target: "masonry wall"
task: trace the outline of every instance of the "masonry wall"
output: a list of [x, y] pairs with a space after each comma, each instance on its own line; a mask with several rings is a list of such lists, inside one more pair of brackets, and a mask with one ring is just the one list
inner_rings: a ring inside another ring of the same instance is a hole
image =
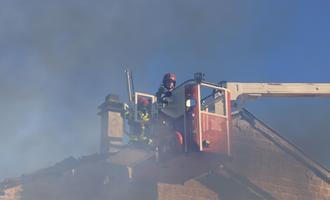
[[103, 112], [101, 115], [101, 133], [100, 152], [103, 153], [107, 153], [110, 151], [111, 145], [112, 143], [116, 143], [118, 141], [111, 141], [114, 140], [121, 140], [122, 137], [124, 133], [124, 122], [123, 117], [122, 117], [120, 112], [117, 112], [108, 110], [108, 111]]
[[[330, 184], [318, 176], [306, 166], [297, 160], [291, 155], [280, 148], [273, 142], [267, 138], [248, 121], [238, 116], [233, 119], [232, 142], [232, 156], [230, 160], [224, 159], [216, 170], [205, 170], [182, 182], [169, 183], [160, 181], [155, 182], [140, 182], [128, 179], [126, 166], [120, 166], [109, 164], [103, 159], [84, 159], [79, 161], [70, 159], [66, 162], [55, 166], [34, 175], [23, 178], [23, 184], [6, 189], [4, 195], [0, 196], [0, 200], [23, 199], [68, 199], [72, 200], [77, 199], [81, 200], [86, 199], [146, 199], [177, 200], [193, 199], [197, 200], [216, 199], [224, 200], [228, 199], [257, 200], [261, 199], [302, 200], [330, 200]], [[153, 172], [173, 174], [168, 168], [174, 164], [169, 161], [163, 165], [156, 164], [159, 168]], [[184, 166], [184, 170], [191, 170], [201, 167], [196, 164], [192, 164]], [[188, 156], [184, 155], [175, 159], [186, 162]], [[198, 159], [190, 154], [190, 158]], [[179, 165], [183, 162], [173, 162]], [[147, 173], [153, 173], [146, 168]], [[183, 176], [183, 173], [178, 173], [178, 176]]]
[[158, 183], [157, 187], [158, 195], [158, 200], [193, 200], [191, 199], [198, 200], [217, 200], [219, 199], [217, 193], [216, 193], [195, 180], [190, 180], [185, 183], [181, 185], [182, 184], [174, 184]]
[[16, 186], [11, 188], [9, 188], [3, 191], [4, 193], [4, 194], [0, 196], [0, 200], [19, 200], [23, 199], [21, 197], [22, 188], [21, 185]]
[[308, 200], [315, 199], [330, 199], [330, 185], [315, 174], [308, 167], [297, 161], [294, 157], [280, 149], [277, 145], [265, 137], [247, 121], [239, 117], [233, 120], [234, 127], [232, 133], [232, 161], [228, 163], [228, 167], [247, 178], [253, 183], [272, 195], [276, 199], [288, 199], [292, 200], [297, 199], [304, 199]]

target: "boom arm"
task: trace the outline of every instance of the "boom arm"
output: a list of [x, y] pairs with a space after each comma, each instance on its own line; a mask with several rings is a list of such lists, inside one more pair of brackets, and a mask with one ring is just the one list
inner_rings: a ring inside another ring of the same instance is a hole
[[[247, 99], [253, 99], [261, 97], [330, 97], [330, 83], [252, 83], [230, 82], [225, 82], [221, 85], [226, 88], [230, 91], [232, 101], [240, 101], [239, 104], [241, 104]], [[241, 107], [241, 105], [237, 107]]]

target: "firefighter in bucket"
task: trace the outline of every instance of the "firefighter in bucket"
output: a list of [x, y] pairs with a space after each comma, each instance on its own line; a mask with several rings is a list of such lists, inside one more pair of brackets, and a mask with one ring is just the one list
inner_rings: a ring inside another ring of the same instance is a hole
[[164, 75], [162, 83], [156, 94], [157, 98], [158, 105], [162, 106], [160, 107], [165, 107], [168, 103], [168, 101], [166, 99], [166, 97], [170, 97], [172, 93], [172, 92], [175, 88], [176, 84], [176, 75], [173, 73], [168, 73]]
[[128, 137], [129, 139], [129, 143], [134, 145], [147, 147], [145, 146], [151, 146], [153, 142], [151, 132], [152, 99], [148, 98], [144, 96], [137, 96], [137, 106], [135, 111], [127, 104], [124, 105], [123, 110], [123, 116], [126, 118], [130, 128]]
[[162, 109], [167, 106], [171, 102], [168, 102], [168, 97], [171, 97], [174, 90], [176, 86], [176, 75], [173, 73], [166, 73], [163, 78], [162, 83], [156, 94], [157, 98], [158, 110], [158, 114], [157, 123], [155, 123], [156, 128], [157, 132], [157, 137], [155, 138], [155, 142], [158, 150], [160, 153], [173, 152], [182, 152], [183, 148], [183, 139], [182, 130], [183, 128], [181, 123], [179, 126], [181, 128], [178, 128], [178, 122], [169, 116], [162, 112]]
[[138, 96], [137, 107], [137, 111], [136, 109], [137, 115], [137, 121], [136, 127], [135, 134], [132, 135], [130, 140], [134, 143], [135, 142], [147, 145], [151, 145], [152, 143], [151, 133], [150, 126], [151, 114], [152, 100], [146, 97], [142, 96]]

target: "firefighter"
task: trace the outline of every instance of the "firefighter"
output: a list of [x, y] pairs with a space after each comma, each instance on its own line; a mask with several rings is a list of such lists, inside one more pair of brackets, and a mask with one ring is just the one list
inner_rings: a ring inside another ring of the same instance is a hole
[[145, 97], [139, 96], [138, 99], [138, 106], [137, 104], [138, 111], [137, 109], [138, 114], [138, 118], [141, 119], [141, 120], [146, 122], [150, 120], [150, 104], [149, 100]]
[[150, 145], [152, 144], [152, 140], [150, 135], [150, 131], [151, 109], [151, 103], [149, 99], [145, 97], [140, 96], [138, 97], [137, 108], [137, 122], [136, 119], [135, 121], [134, 110], [130, 108], [127, 104], [124, 104], [123, 109], [123, 113], [124, 117], [128, 120], [128, 123], [130, 127], [129, 141], [130, 143], [139, 144], [145, 144]]
[[157, 102], [160, 109], [158, 113], [158, 123], [155, 124], [158, 135], [155, 139], [155, 141], [158, 151], [158, 155], [166, 152], [181, 151], [183, 142], [183, 137], [179, 130], [175, 127], [176, 121], [161, 111], [161, 109], [168, 105], [168, 101], [166, 97], [172, 96], [172, 93], [176, 86], [176, 75], [173, 73], [166, 73], [163, 78], [162, 83], [156, 94], [157, 98]]
[[166, 73], [163, 78], [163, 81], [161, 85], [156, 94], [157, 98], [157, 103], [163, 107], [167, 105], [168, 103], [167, 99], [165, 98], [171, 96], [172, 92], [175, 88], [176, 84], [176, 75], [173, 73]]
[[138, 135], [133, 136], [131, 139], [134, 142], [141, 142], [145, 144], [150, 145], [152, 142], [149, 131], [149, 122], [151, 119], [151, 103], [149, 99], [145, 97], [141, 97], [141, 95], [138, 99], [137, 112], [137, 116], [139, 121], [138, 126]]

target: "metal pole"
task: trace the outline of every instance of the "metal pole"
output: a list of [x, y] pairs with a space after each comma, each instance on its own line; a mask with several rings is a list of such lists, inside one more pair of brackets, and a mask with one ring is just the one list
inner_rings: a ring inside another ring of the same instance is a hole
[[134, 89], [133, 80], [132, 73], [129, 69], [125, 69], [126, 78], [127, 82], [127, 89], [129, 101], [131, 104], [134, 100], [134, 96], [133, 98], [134, 93]]

